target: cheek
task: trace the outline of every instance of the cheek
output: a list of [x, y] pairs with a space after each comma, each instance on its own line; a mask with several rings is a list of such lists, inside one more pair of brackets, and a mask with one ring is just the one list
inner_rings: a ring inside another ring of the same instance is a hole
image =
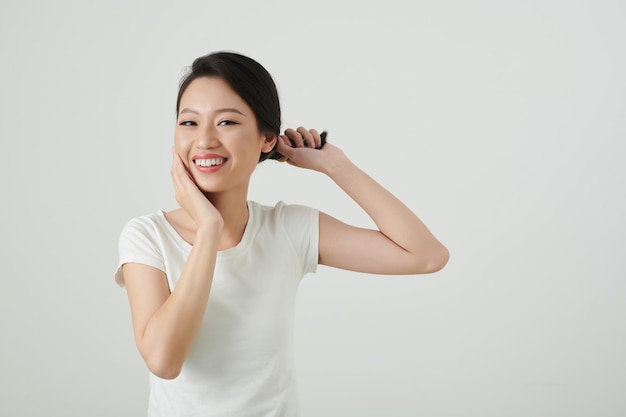
[[181, 152], [185, 150], [189, 147], [189, 140], [186, 139], [184, 135], [179, 132], [175, 132], [174, 139], [174, 146], [175, 150], [182, 154]]
[[189, 169], [190, 160], [188, 160], [189, 154], [189, 141], [184, 140], [184, 138], [181, 138], [175, 134], [173, 146], [174, 152], [180, 156], [182, 160], [184, 165]]

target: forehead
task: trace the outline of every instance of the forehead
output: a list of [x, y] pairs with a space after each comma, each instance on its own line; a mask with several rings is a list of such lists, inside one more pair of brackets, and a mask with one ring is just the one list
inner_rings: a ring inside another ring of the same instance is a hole
[[228, 106], [243, 107], [247, 110], [250, 110], [246, 103], [232, 88], [226, 81], [218, 77], [200, 77], [193, 80], [184, 91], [181, 97], [181, 101], [180, 105], [181, 109], [188, 106], [214, 107], [227, 105]]

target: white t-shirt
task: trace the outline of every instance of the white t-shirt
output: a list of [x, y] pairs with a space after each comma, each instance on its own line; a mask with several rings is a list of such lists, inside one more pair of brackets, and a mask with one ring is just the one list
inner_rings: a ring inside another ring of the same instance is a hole
[[[199, 333], [178, 377], [172, 380], [161, 379], [150, 372], [149, 417], [275, 416], [290, 417], [299, 415], [294, 370], [293, 338], [294, 304], [299, 282], [306, 273], [315, 272], [318, 260], [319, 211], [308, 207], [278, 203], [272, 208], [250, 201], [248, 222], [241, 241], [237, 246], [218, 252], [213, 282], [205, 315]], [[116, 283], [123, 285], [122, 264], [131, 262], [149, 265], [165, 272], [170, 290], [174, 289], [192, 247], [180, 236], [161, 212], [134, 218], [123, 228], [119, 245], [119, 267], [115, 275]]]

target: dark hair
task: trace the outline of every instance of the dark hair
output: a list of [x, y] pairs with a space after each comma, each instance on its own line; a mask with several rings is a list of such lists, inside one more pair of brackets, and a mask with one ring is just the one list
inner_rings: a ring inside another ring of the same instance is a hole
[[[178, 115], [182, 95], [191, 82], [200, 77], [218, 77], [227, 82], [230, 86], [251, 108], [256, 118], [259, 131], [266, 135], [280, 135], [281, 113], [277, 89], [272, 77], [264, 67], [256, 61], [250, 58], [234, 52], [219, 51], [195, 59], [188, 74], [181, 79], [176, 106], [176, 114]], [[276, 145], [269, 153], [261, 153], [259, 162], [268, 159], [285, 160], [283, 156], [276, 151]]]

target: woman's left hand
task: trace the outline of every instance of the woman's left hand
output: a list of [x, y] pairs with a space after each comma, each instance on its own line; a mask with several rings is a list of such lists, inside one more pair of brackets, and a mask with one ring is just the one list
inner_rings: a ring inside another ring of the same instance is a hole
[[346, 159], [344, 153], [337, 147], [327, 143], [322, 147], [321, 137], [317, 130], [313, 129], [308, 130], [303, 127], [299, 127], [295, 130], [290, 128], [285, 130], [285, 134], [278, 137], [277, 150], [286, 157], [289, 164], [302, 168], [310, 169], [321, 172], [328, 173], [330, 169]]

